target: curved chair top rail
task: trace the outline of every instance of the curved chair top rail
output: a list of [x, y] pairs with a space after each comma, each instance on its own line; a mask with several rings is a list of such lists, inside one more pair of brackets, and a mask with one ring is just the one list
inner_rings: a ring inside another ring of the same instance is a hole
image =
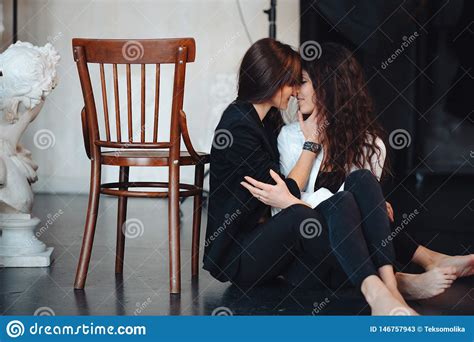
[[181, 47], [185, 47], [187, 53], [186, 62], [193, 62], [195, 58], [195, 40], [192, 38], [177, 38], [155, 39], [99, 39], [73, 38], [72, 43], [75, 62], [78, 60], [77, 48], [83, 48], [87, 63], [135, 64], [155, 64], [176, 63], [176, 51]]

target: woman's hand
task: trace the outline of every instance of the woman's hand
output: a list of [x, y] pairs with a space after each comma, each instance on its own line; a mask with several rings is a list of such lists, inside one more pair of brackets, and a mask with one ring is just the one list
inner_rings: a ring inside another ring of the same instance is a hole
[[392, 207], [390, 203], [388, 202], [386, 202], [386, 206], [388, 215], [390, 222], [394, 223], [394, 212]]
[[305, 140], [306, 141], [310, 141], [316, 143], [320, 143], [320, 135], [318, 131], [318, 124], [317, 113], [315, 109], [312, 114], [305, 120], [303, 118], [302, 112], [298, 110], [297, 115], [300, 127], [303, 133]]
[[241, 182], [241, 185], [248, 189], [252, 195], [262, 202], [270, 206], [282, 209], [287, 208], [288, 206], [301, 202], [295, 196], [291, 194], [286, 184], [277, 173], [270, 169], [270, 175], [276, 181], [276, 185], [267, 184], [256, 180], [248, 176], [244, 177], [247, 182]]

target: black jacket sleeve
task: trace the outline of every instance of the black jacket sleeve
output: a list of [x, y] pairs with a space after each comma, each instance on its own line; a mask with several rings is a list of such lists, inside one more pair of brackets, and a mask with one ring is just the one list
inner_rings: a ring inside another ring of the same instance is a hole
[[278, 162], [274, 160], [269, 152], [265, 149], [260, 131], [242, 121], [232, 124], [229, 130], [232, 137], [232, 142], [226, 150], [226, 158], [235, 168], [236, 174], [244, 180], [243, 176], [248, 176], [265, 183], [272, 184], [276, 184], [269, 172], [272, 168], [285, 182], [289, 190], [295, 197], [300, 198], [300, 191], [297, 184], [293, 179], [284, 177], [280, 172]]

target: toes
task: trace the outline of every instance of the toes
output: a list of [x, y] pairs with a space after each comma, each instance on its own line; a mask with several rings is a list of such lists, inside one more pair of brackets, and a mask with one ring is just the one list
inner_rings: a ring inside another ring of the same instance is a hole
[[451, 267], [446, 266], [444, 267], [437, 267], [432, 270], [437, 272], [435, 273], [441, 274], [445, 274], [450, 273], [450, 271]]
[[443, 273], [446, 274], [456, 274], [456, 268], [453, 266], [449, 266], [451, 267], [444, 267], [443, 269]]

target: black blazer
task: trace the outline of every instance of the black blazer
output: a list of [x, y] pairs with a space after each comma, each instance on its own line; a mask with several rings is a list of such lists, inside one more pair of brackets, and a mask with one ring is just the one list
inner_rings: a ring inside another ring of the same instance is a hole
[[277, 147], [277, 133], [274, 126], [266, 117], [262, 123], [253, 105], [245, 101], [237, 100], [227, 106], [216, 129], [210, 155], [210, 190], [206, 236], [203, 260], [204, 264], [203, 268], [207, 270], [217, 279], [221, 281], [227, 281], [233, 278], [238, 270], [239, 256], [242, 251], [240, 240], [250, 231], [257, 226], [260, 218], [268, 210], [268, 206], [257, 200], [239, 183], [244, 180], [244, 176], [249, 176], [266, 183], [275, 184], [269, 173], [270, 168], [278, 173], [285, 181], [291, 193], [300, 199], [300, 191], [295, 181], [291, 178], [286, 179], [279, 173], [279, 155]]

